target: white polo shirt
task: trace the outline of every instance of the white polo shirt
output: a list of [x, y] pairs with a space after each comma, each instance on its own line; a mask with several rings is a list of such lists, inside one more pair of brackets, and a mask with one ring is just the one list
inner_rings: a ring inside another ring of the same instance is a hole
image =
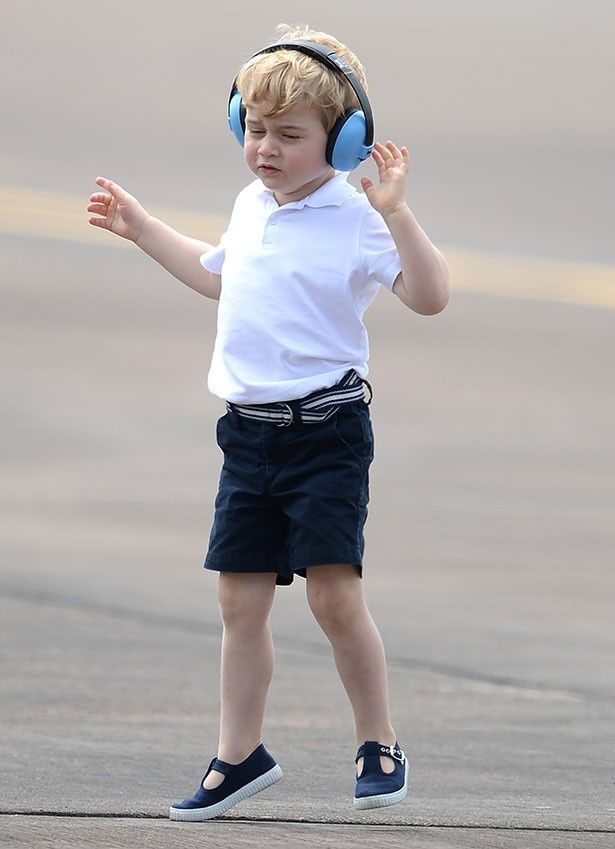
[[332, 386], [352, 367], [364, 378], [368, 372], [369, 343], [362, 316], [382, 284], [390, 290], [401, 269], [400, 259], [388, 228], [364, 195], [347, 182], [347, 173], [339, 173], [303, 200], [279, 206], [270, 190], [258, 179], [241, 191], [236, 199], [227, 231], [217, 247], [202, 255], [199, 261], [208, 270], [222, 276], [215, 345], [208, 380], [209, 392], [234, 403], [253, 404], [297, 399], [315, 390]]

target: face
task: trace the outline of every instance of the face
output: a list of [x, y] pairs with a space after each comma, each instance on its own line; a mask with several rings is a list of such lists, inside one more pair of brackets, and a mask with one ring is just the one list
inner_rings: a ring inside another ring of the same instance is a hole
[[268, 110], [266, 103], [247, 108], [244, 148], [245, 161], [250, 169], [274, 195], [279, 205], [300, 200], [317, 189], [335, 174], [334, 170], [325, 160], [327, 136], [319, 113], [315, 106], [296, 105], [274, 117], [264, 117]]

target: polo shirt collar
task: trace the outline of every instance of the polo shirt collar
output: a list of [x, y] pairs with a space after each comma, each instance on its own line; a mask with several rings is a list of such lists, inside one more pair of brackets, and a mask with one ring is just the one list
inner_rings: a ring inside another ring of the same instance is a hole
[[[300, 200], [284, 204], [282, 208], [295, 208], [300, 209], [306, 206], [314, 208], [329, 206], [335, 206], [339, 207], [356, 191], [347, 181], [348, 172], [336, 172], [335, 176], [330, 179], [311, 194]], [[258, 180], [259, 186], [257, 192], [258, 196], [264, 198], [268, 197], [277, 205], [272, 191], [268, 189]]]

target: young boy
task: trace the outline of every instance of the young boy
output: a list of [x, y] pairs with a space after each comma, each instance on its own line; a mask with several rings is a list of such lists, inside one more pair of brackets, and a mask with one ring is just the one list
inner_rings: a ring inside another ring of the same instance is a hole
[[[263, 746], [261, 735], [274, 654], [269, 619], [276, 585], [289, 585], [297, 573], [305, 578], [309, 606], [332, 645], [336, 666], [353, 708], [358, 745], [355, 808], [366, 809], [399, 803], [407, 793], [407, 762], [389, 717], [387, 670], [382, 640], [366, 606], [362, 584], [363, 529], [367, 514], [369, 466], [373, 458], [373, 437], [365, 391], [369, 340], [361, 317], [382, 284], [409, 308], [425, 316], [440, 312], [448, 301], [448, 270], [445, 260], [418, 225], [404, 199], [409, 153], [392, 142], [373, 144], [373, 127], [363, 68], [352, 52], [331, 36], [306, 29], [282, 28], [279, 41], [252, 57], [241, 70], [230, 94], [228, 123], [244, 149], [245, 162], [257, 179], [238, 194], [228, 229], [216, 248], [178, 233], [150, 215], [123, 188], [101, 177], [95, 182], [107, 191], [90, 197], [90, 223], [132, 240], [181, 281], [219, 304], [217, 334], [207, 388], [226, 402], [227, 412], [217, 423], [217, 443], [225, 454], [205, 567], [219, 572], [218, 593], [223, 626], [221, 665], [221, 713], [218, 751], [195, 795], [170, 807], [171, 819], [201, 821], [215, 817], [282, 777], [281, 769]], [[362, 178], [363, 195], [347, 182], [347, 172], [370, 154], [378, 167], [378, 183]]]

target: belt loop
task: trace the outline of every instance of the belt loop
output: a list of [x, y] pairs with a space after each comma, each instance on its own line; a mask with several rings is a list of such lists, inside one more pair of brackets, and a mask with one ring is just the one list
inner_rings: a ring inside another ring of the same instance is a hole
[[360, 378], [361, 382], [367, 386], [369, 390], [370, 394], [369, 400], [365, 402], [368, 407], [370, 405], [373, 398], [373, 391], [371, 385], [366, 379]]

